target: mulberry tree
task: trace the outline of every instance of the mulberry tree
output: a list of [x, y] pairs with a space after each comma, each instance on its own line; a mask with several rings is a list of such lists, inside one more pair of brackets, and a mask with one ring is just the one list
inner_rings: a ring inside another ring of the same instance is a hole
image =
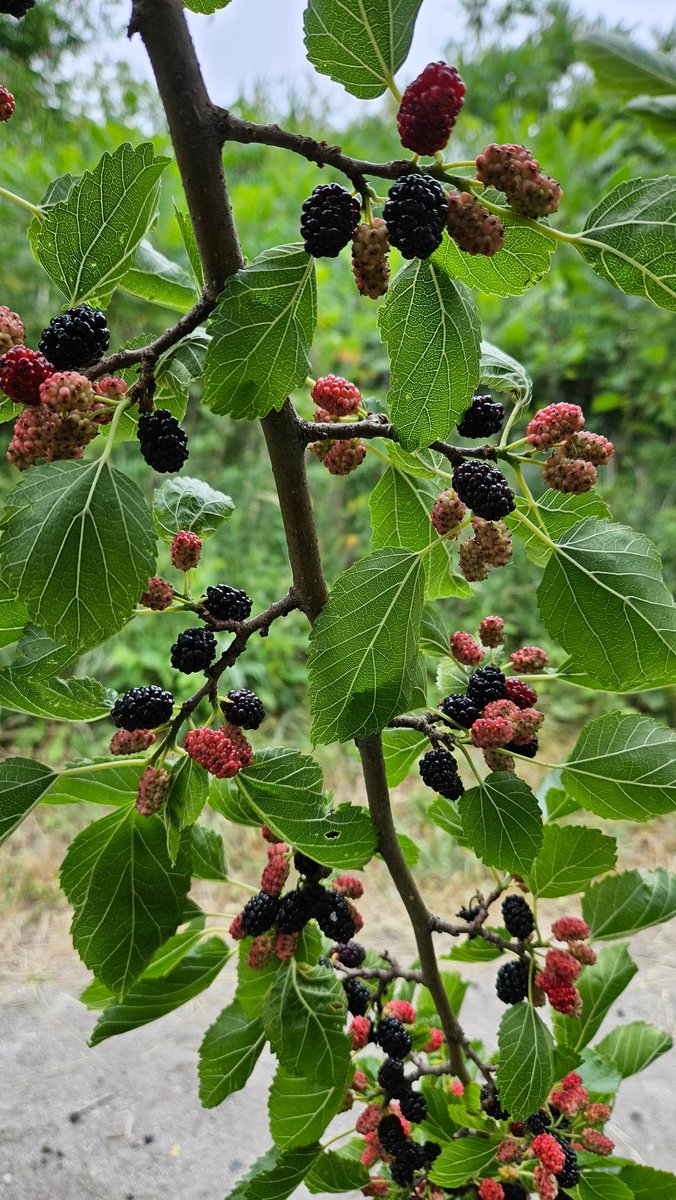
[[[430, 1198], [629, 1200], [674, 1194], [673, 1176], [617, 1157], [606, 1131], [618, 1085], [671, 1047], [665, 1031], [636, 1021], [597, 1036], [606, 1013], [636, 972], [626, 939], [676, 912], [676, 879], [663, 869], [618, 871], [609, 820], [641, 822], [674, 811], [674, 736], [625, 702], [586, 723], [565, 762], [543, 761], [538, 740], [554, 688], [633, 694], [674, 682], [676, 618], [655, 547], [643, 534], [615, 523], [595, 484], [614, 448], [574, 402], [539, 407], [526, 368], [482, 338], [475, 293], [510, 298], [539, 283], [563, 243], [616, 290], [676, 310], [676, 181], [668, 177], [627, 180], [596, 200], [581, 231], [565, 230], [565, 189], [524, 145], [492, 144], [457, 162], [450, 148], [466, 90], [454, 66], [433, 62], [399, 93], [420, 0], [309, 0], [304, 21], [308, 59], [356, 98], [396, 97], [391, 162], [354, 159], [313, 130], [299, 133], [242, 119], [210, 101], [179, 0], [133, 0], [128, 33], [146, 45], [188, 206], [178, 214], [192, 276], [178, 287], [173, 262], [146, 249], [168, 160], [147, 144], [113, 146], [83, 176], [56, 178], [41, 202], [0, 191], [30, 212], [28, 235], [37, 265], [65, 298], [35, 347], [26, 346], [22, 315], [0, 308], [0, 419], [12, 423], [0, 549], [0, 636], [9, 664], [0, 668], [0, 706], [43, 720], [103, 722], [106, 749], [98, 758], [59, 767], [16, 756], [0, 762], [0, 836], [5, 840], [38, 804], [96, 802], [111, 809], [77, 833], [59, 876], [73, 913], [73, 945], [93, 978], [84, 1000], [100, 1009], [91, 1044], [151, 1022], [213, 985], [230, 962], [238, 987], [199, 1048], [199, 1094], [208, 1108], [244, 1087], [265, 1044], [277, 1060], [269, 1096], [271, 1143], [232, 1194], [240, 1200], [284, 1200], [303, 1179], [311, 1190]], [[209, 539], [234, 507], [215, 479], [192, 478], [183, 419], [190, 394], [224, 420], [261, 422], [288, 546], [286, 592], [263, 608], [241, 564], [226, 581], [209, 574]], [[256, 637], [278, 637], [278, 622], [296, 609], [308, 619], [307, 672], [312, 745], [340, 744], [360, 758], [367, 804], [332, 802], [316, 758], [295, 748], [267, 746], [261, 699], [228, 675]], [[243, 259], [222, 165], [223, 147], [269, 146], [317, 165], [317, 182], [285, 244]], [[310, 378], [318, 304], [315, 258], [336, 259], [331, 271], [351, 270], [357, 288], [375, 318], [389, 358], [389, 387], [373, 402], [327, 362]], [[475, 861], [486, 882], [455, 915], [435, 912], [416, 866], [416, 847], [396, 829], [389, 794], [416, 768], [428, 790], [428, 821]], [[306, 470], [349, 475], [372, 453], [384, 466], [370, 498], [372, 547], [328, 587], [320, 555]], [[477, 630], [446, 628], [434, 601], [468, 597], [491, 572], [508, 567], [514, 544], [530, 559], [539, 618], [554, 652], [513, 643], [509, 614], [486, 614]], [[160, 620], [181, 613], [186, 625], [168, 645], [165, 687], [143, 681], [119, 697], [70, 670], [79, 657], [142, 619]], [[228, 829], [232, 823], [261, 828], [261, 876], [227, 931], [215, 932], [190, 894], [192, 879], [228, 883]], [[376, 853], [383, 859], [410, 921], [418, 956], [410, 966], [363, 942], [360, 900]], [[496, 1050], [466, 1037], [460, 1011], [465, 985], [454, 968], [492, 961], [502, 1010]], [[121, 346], [105, 312], [117, 287], [178, 307], [182, 315], [159, 335]], [[138, 454], [157, 477], [152, 508], [124, 468]], [[21, 122], [21, 98], [2, 88], [0, 119]], [[228, 0], [185, 0], [196, 13], [223, 9]], [[564, 912], [551, 922], [538, 904], [564, 898]], [[522, 777], [524, 766], [545, 780], [537, 795]], [[21, 20], [31, 0], [0, 7]]]

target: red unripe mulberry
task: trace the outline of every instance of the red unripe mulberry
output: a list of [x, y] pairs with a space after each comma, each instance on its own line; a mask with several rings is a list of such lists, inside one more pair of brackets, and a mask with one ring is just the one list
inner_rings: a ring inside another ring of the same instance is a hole
[[196, 567], [200, 560], [202, 548], [202, 539], [192, 531], [180, 530], [173, 536], [170, 553], [172, 565], [178, 570], [185, 572]]
[[464, 102], [465, 86], [456, 69], [440, 60], [427, 65], [417, 78], [408, 85], [404, 92], [397, 115], [397, 124], [402, 145], [419, 155], [433, 155], [447, 144], [458, 114]]
[[450, 640], [450, 646], [451, 652], [456, 661], [464, 665], [471, 666], [479, 664], [484, 659], [484, 651], [475, 639], [467, 632], [461, 630], [453, 633]]

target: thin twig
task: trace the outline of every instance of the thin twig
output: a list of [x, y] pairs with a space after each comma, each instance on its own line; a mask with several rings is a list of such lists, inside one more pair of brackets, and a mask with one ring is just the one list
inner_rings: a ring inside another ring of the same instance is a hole
[[199, 301], [172, 326], [144, 347], [124, 349], [101, 359], [98, 363], [84, 372], [89, 379], [97, 379], [141, 363], [146, 372], [152, 373], [159, 357], [196, 329], [214, 309], [216, 302], [216, 296], [205, 291]]

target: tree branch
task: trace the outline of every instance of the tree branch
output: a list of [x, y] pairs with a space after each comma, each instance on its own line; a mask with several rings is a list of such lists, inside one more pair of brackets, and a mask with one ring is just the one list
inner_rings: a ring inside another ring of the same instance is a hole
[[95, 379], [129, 368], [139, 363], [151, 370], [161, 355], [195, 330], [215, 308], [216, 296], [205, 291], [199, 301], [172, 326], [166, 330], [153, 341], [143, 347], [124, 349], [101, 359], [98, 363], [84, 372], [88, 378]]
[[[223, 114], [211, 104], [187, 26], [182, 0], [134, 0], [129, 34], [139, 32], [147, 48], [166, 114], [204, 271], [207, 294], [219, 294], [226, 279], [242, 265], [242, 258], [222, 167], [221, 146], [230, 136], [229, 126], [223, 124]], [[271, 412], [262, 422], [283, 518], [295, 593], [310, 622], [314, 622], [329, 596], [323, 574], [304, 461], [305, 444], [298, 430], [299, 422], [288, 400], [280, 412]], [[380, 849], [412, 921], [425, 983], [437, 1008], [447, 1040], [454, 1071], [464, 1082], [470, 1080], [462, 1053], [473, 1056], [444, 989], [433, 945], [429, 914], [400, 849], [392, 817], [380, 735], [359, 742], [369, 806], [379, 838]], [[237, 636], [223, 658], [234, 652]], [[209, 694], [210, 679], [201, 695]]]
[[226, 109], [219, 109], [217, 119], [222, 142], [237, 142], [243, 144], [260, 144], [287, 150], [321, 166], [331, 166], [343, 173], [360, 190], [364, 189], [366, 175], [394, 180], [411, 171], [429, 174], [445, 182], [457, 182], [463, 188], [466, 180], [448, 174], [440, 164], [432, 163], [425, 165], [415, 163], [410, 159], [393, 160], [383, 163], [356, 159], [343, 153], [341, 147], [283, 129], [278, 124], [259, 124], [239, 118]]
[[430, 925], [430, 914], [405, 859], [398, 840], [391, 810], [381, 739], [380, 734], [357, 740], [366, 786], [369, 810], [378, 835], [378, 847], [406, 909], [413, 928], [422, 972], [438, 1013], [448, 1045], [454, 1072], [465, 1084], [469, 1079], [462, 1053], [465, 1037], [445, 991], [433, 944]]
[[426, 736], [431, 743], [444, 745], [451, 752], [455, 746], [455, 740], [453, 735], [448, 729], [442, 732], [431, 721], [435, 714], [431, 713], [421, 717], [407, 715], [394, 718], [388, 723], [388, 728], [405, 728], [415, 730]]

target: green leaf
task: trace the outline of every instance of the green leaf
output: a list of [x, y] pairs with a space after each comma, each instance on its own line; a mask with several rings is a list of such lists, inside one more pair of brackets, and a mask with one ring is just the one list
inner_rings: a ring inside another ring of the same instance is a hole
[[124, 807], [87, 826], [72, 842], [61, 868], [61, 885], [74, 910], [71, 931], [74, 945], [85, 965], [122, 1000], [160, 945], [175, 932], [182, 919], [183, 907], [190, 885], [189, 858], [183, 845], [173, 868], [167, 857], [163, 824], [159, 817], [140, 818], [134, 808]]
[[[505, 239], [503, 248], [492, 256], [469, 254], [460, 250], [454, 240], [445, 235], [439, 256], [448, 275], [461, 281], [470, 288], [486, 293], [505, 297], [523, 294], [528, 288], [539, 282], [550, 269], [552, 256], [556, 248], [556, 241], [533, 225], [527, 225], [516, 216], [506, 215], [501, 218], [505, 231]], [[499, 204], [505, 198], [491, 189], [486, 198]]]
[[251, 1167], [225, 1200], [286, 1200], [301, 1183], [312, 1166], [322, 1152], [322, 1146], [313, 1145], [300, 1148], [273, 1148], [258, 1158]]
[[170, 159], [156, 157], [151, 143], [145, 143], [136, 148], [125, 142], [113, 154], [105, 153], [93, 171], [86, 172], [73, 183], [66, 198], [53, 205], [42, 222], [37, 239], [37, 256], [44, 269], [72, 306], [84, 301], [104, 307], [131, 267], [134, 253], [143, 238], [156, 210], [159, 192], [159, 180]]
[[425, 1134], [436, 1141], [443, 1143], [451, 1140], [457, 1129], [457, 1125], [450, 1115], [449, 1106], [449, 1094], [446, 1090], [442, 1081], [431, 1076], [424, 1076], [420, 1083], [420, 1088], [427, 1102], [427, 1114], [422, 1124], [422, 1128]]
[[323, 744], [367, 736], [385, 727], [393, 716], [425, 702], [418, 688], [418, 638], [423, 599], [424, 573], [420, 557], [402, 550], [382, 549], [359, 561], [338, 577], [332, 589], [328, 603], [320, 614], [312, 630], [308, 661], [310, 709], [313, 714], [312, 740]]
[[316, 286], [314, 262], [299, 245], [294, 244], [269, 249], [228, 279], [209, 324], [212, 340], [207, 352], [204, 379], [204, 402], [216, 413], [251, 420], [282, 407], [290, 391], [304, 383], [310, 370], [309, 353], [316, 325]]
[[123, 759], [111, 760], [90, 763], [88, 771], [75, 775], [65, 773], [55, 778], [44, 798], [45, 802], [54, 804], [91, 803], [117, 806], [131, 803], [135, 797], [140, 777], [146, 762], [130, 764]]
[[261, 968], [252, 969], [247, 962], [248, 950], [248, 944], [240, 943], [238, 966], [238, 985], [235, 999], [247, 1017], [260, 1017], [265, 998], [276, 976], [281, 969], [281, 962], [274, 956]]
[[593, 939], [609, 940], [630, 935], [638, 931], [669, 920], [676, 914], [676, 874], [671, 874], [662, 868], [651, 871], [630, 870], [602, 880], [590, 887], [583, 898], [582, 909], [584, 918], [590, 926]]
[[22, 413], [23, 405], [13, 403], [10, 399], [5, 396], [0, 394], [0, 425], [12, 421]]
[[167, 845], [170, 861], [174, 864], [181, 842], [181, 832], [196, 823], [206, 802], [209, 786], [209, 777], [205, 769], [191, 758], [187, 756], [178, 761], [170, 770], [170, 787], [166, 802], [162, 808], [162, 814], [167, 834]]
[[614, 868], [617, 855], [617, 847], [615, 839], [589, 827], [573, 825], [561, 826], [554, 824], [545, 824], [541, 849], [527, 877], [530, 888], [534, 895], [541, 897], [567, 896], [583, 890], [593, 878]]
[[478, 315], [472, 294], [460, 283], [456, 284], [444, 271], [437, 256], [424, 260], [414, 260], [397, 274], [379, 311], [378, 319], [382, 337], [387, 346], [390, 363], [389, 411], [400, 441], [405, 451], [428, 446], [437, 439], [445, 439], [470, 402], [479, 379], [480, 331]]
[[459, 1188], [470, 1179], [482, 1175], [494, 1160], [498, 1143], [497, 1139], [483, 1139], [467, 1137], [443, 1145], [441, 1154], [437, 1157], [431, 1170], [428, 1174], [429, 1179], [445, 1188]]
[[389, 729], [384, 731], [382, 738], [388, 785], [393, 788], [399, 785], [406, 777], [413, 764], [425, 752], [429, 741], [414, 730], [406, 729]]
[[669, 684], [676, 676], [676, 609], [661, 577], [659, 555], [650, 540], [626, 527], [586, 519], [563, 534], [544, 572], [537, 594], [539, 613], [548, 632], [571, 656], [574, 666], [602, 681], [605, 690], [626, 691]]
[[[606, 504], [594, 489], [580, 495], [562, 493], [552, 489], [546, 489], [537, 500], [538, 513], [551, 539], [556, 541], [568, 530], [585, 518], [594, 517], [603, 520], [609, 519], [611, 514]], [[532, 519], [528, 502], [521, 497], [516, 497], [516, 510], [505, 518], [510, 531], [519, 537], [530, 560], [543, 567], [552, 555], [551, 547], [534, 533], [532, 529], [524, 523], [523, 517]]]
[[424, 551], [423, 563], [426, 580], [425, 598], [431, 600], [444, 596], [471, 594], [471, 590], [465, 580], [452, 576], [450, 568], [450, 545], [448, 541], [440, 539], [431, 523], [430, 514], [439, 492], [438, 483], [432, 480], [418, 479], [394, 467], [389, 467], [380, 478], [370, 497], [373, 548], [396, 547], [414, 551]]
[[359, 1160], [355, 1160], [340, 1152], [327, 1150], [318, 1157], [304, 1181], [305, 1185], [312, 1194], [354, 1191], [364, 1186], [369, 1181], [369, 1173]]
[[228, 872], [223, 841], [219, 833], [195, 824], [191, 829], [191, 856], [193, 877], [203, 879], [222, 881], [228, 881]]
[[480, 377], [482, 384], [494, 391], [509, 393], [514, 405], [523, 407], [530, 402], [533, 390], [532, 380], [521, 363], [491, 343], [481, 341]]
[[230, 0], [184, 0], [185, 7], [196, 13], [203, 15], [210, 15], [226, 7], [230, 2]]
[[619, 184], [589, 213], [582, 232], [574, 244], [582, 256], [597, 274], [625, 293], [638, 295], [668, 310], [676, 311], [676, 283], [674, 265], [676, 250], [676, 177], [663, 176], [652, 179], [633, 179]]
[[197, 301], [197, 293], [191, 278], [180, 265], [174, 262], [155, 249], [150, 242], [144, 239], [139, 245], [133, 257], [131, 267], [121, 281], [121, 286], [133, 295], [150, 302], [170, 308], [182, 313], [188, 311]]
[[173, 1011], [206, 990], [218, 975], [229, 957], [231, 951], [219, 937], [212, 937], [186, 955], [180, 963], [169, 973], [158, 979], [141, 979], [129, 990], [123, 1000], [115, 1001], [107, 1007], [94, 1028], [89, 1044], [95, 1046], [107, 1038], [134, 1029], [158, 1019]]
[[433, 605], [426, 605], [423, 610], [421, 625], [421, 632], [419, 644], [422, 651], [432, 657], [448, 658], [450, 654], [450, 641], [447, 629], [439, 617]]
[[[0, 648], [7, 646], [19, 640], [22, 634], [23, 630], [29, 619], [29, 615], [25, 606], [11, 591], [1, 579], [0, 582]], [[1, 700], [0, 705], [4, 706]]]
[[508, 1008], [502, 1015], [498, 1036], [499, 1058], [496, 1082], [501, 1101], [515, 1119], [521, 1119], [538, 1110], [546, 1099], [554, 1081], [553, 1054], [553, 1043], [551, 1035], [536, 1011], [530, 1004], [523, 1002]]
[[[170, 974], [174, 969], [200, 942], [204, 936], [204, 920], [198, 918], [188, 927], [167, 940], [153, 956], [148, 966], [134, 986], [134, 991], [139, 981], [162, 978]], [[80, 1000], [91, 1009], [102, 1009], [109, 1005], [114, 998], [113, 992], [95, 978], [80, 995]]]
[[88, 464], [66, 461], [33, 468], [10, 495], [3, 519], [2, 557], [4, 578], [10, 587], [15, 587], [34, 620], [55, 638], [62, 638], [71, 646], [81, 648], [95, 646], [122, 627], [128, 619], [155, 565], [155, 540], [145, 499], [135, 484], [100, 459]]
[[277, 974], [263, 1005], [263, 1024], [271, 1046], [280, 1063], [290, 1074], [302, 1076], [308, 1064], [312, 1064], [313, 1080], [327, 1084], [337, 1084], [344, 1079], [345, 1065], [350, 1056], [351, 1041], [343, 1031], [347, 1008], [345, 992], [339, 980], [324, 967], [307, 965], [291, 959]]
[[31, 714], [45, 719], [87, 722], [97, 720], [108, 714], [110, 707], [110, 694], [99, 681], [87, 678], [63, 680], [57, 679], [33, 679], [25, 669], [0, 669], [0, 707], [13, 711]]
[[439, 796], [429, 807], [427, 811], [430, 819], [453, 838], [461, 847], [470, 848], [470, 844], [464, 830], [457, 803]]
[[175, 533], [182, 530], [192, 532], [203, 538], [210, 536], [232, 515], [235, 505], [229, 496], [212, 488], [201, 480], [181, 475], [167, 480], [154, 492], [153, 511], [153, 522], [158, 536], [165, 542], [170, 544]]
[[267, 825], [282, 839], [327, 866], [357, 868], [366, 864], [376, 850], [376, 837], [368, 811], [362, 806], [343, 804], [334, 809], [323, 795], [321, 769], [312, 758], [290, 749], [277, 748], [258, 751], [251, 766], [238, 773], [237, 786], [245, 798], [247, 807], [257, 814], [258, 822]]
[[204, 274], [193, 226], [188, 213], [180, 210], [174, 201], [174, 211], [189, 261], [196, 288], [201, 292], [204, 285]]
[[676, 92], [676, 65], [672, 56], [653, 50], [648, 50], [629, 38], [616, 33], [599, 33], [586, 35], [577, 44], [585, 61], [591, 65], [599, 82], [603, 87], [630, 95], [640, 93], [652, 95]]
[[616, 1093], [622, 1081], [619, 1074], [610, 1062], [597, 1053], [594, 1047], [587, 1046], [580, 1055], [570, 1051], [558, 1051], [557, 1055], [563, 1053], [569, 1056], [565, 1066], [560, 1070], [557, 1060], [557, 1078], [561, 1077], [571, 1069], [578, 1069], [583, 1079], [583, 1083], [589, 1092], [613, 1097]]
[[576, 983], [582, 998], [582, 1014], [576, 1017], [554, 1013], [553, 1020], [555, 1035], [558, 1044], [579, 1052], [588, 1044], [600, 1027], [611, 1005], [626, 988], [638, 969], [628, 953], [627, 945], [623, 943], [615, 946], [602, 948], [594, 965], [585, 967]]
[[259, 828], [261, 823], [258, 815], [248, 802], [245, 795], [234, 782], [212, 778], [209, 791], [208, 800], [209, 805], [228, 820], [241, 825]]
[[524, 781], [506, 772], [499, 772], [488, 775], [481, 785], [465, 792], [458, 802], [458, 808], [465, 836], [470, 846], [485, 865], [525, 875], [539, 852], [542, 841], [542, 821], [540, 809], [533, 793]]
[[596, 1052], [608, 1060], [624, 1079], [645, 1069], [658, 1057], [672, 1049], [673, 1039], [669, 1034], [653, 1025], [642, 1021], [635, 1021], [619, 1026], [609, 1032], [594, 1048]]
[[562, 773], [562, 782], [567, 792], [583, 806], [603, 817], [645, 821], [653, 816], [673, 811], [676, 807], [676, 736], [669, 729], [650, 718], [635, 714], [611, 713], [589, 722], [583, 729]]
[[246, 1083], [254, 1068], [266, 1041], [260, 1016], [248, 1016], [236, 1001], [225, 1008], [207, 1031], [199, 1049], [199, 1093], [202, 1104], [208, 1108], [215, 1107], [231, 1094], [241, 1089]]
[[56, 777], [54, 773], [47, 767], [33, 760], [17, 757], [0, 760], [0, 844], [5, 841], [37, 805], [44, 793]]
[[373, 99], [382, 95], [407, 57], [421, 0], [309, 0], [304, 17], [305, 41], [308, 59], [318, 72], [343, 85], [351, 95], [364, 99]]
[[286, 1147], [306, 1145], [319, 1139], [332, 1119], [344, 1103], [345, 1095], [354, 1072], [354, 1066], [348, 1056], [343, 1065], [342, 1075], [333, 1082], [327, 1082], [314, 1078], [302, 1077], [291, 1074], [280, 1065], [277, 1069], [269, 1091], [268, 1107], [271, 1134], [276, 1145]]
[[631, 1191], [620, 1179], [606, 1171], [600, 1170], [596, 1171], [582, 1171], [577, 1189], [579, 1200], [634, 1200]]
[[637, 1164], [624, 1165], [619, 1172], [619, 1179], [627, 1185], [634, 1195], [634, 1200], [673, 1200], [674, 1192], [676, 1186], [675, 1177], [672, 1173]]
[[[472, 940], [468, 939], [456, 946], [447, 954], [441, 957], [448, 960], [473, 963], [493, 961], [501, 956], [503, 952], [499, 947], [478, 936]], [[495, 932], [509, 941], [509, 935], [506, 930], [487, 926], [489, 932]]]

